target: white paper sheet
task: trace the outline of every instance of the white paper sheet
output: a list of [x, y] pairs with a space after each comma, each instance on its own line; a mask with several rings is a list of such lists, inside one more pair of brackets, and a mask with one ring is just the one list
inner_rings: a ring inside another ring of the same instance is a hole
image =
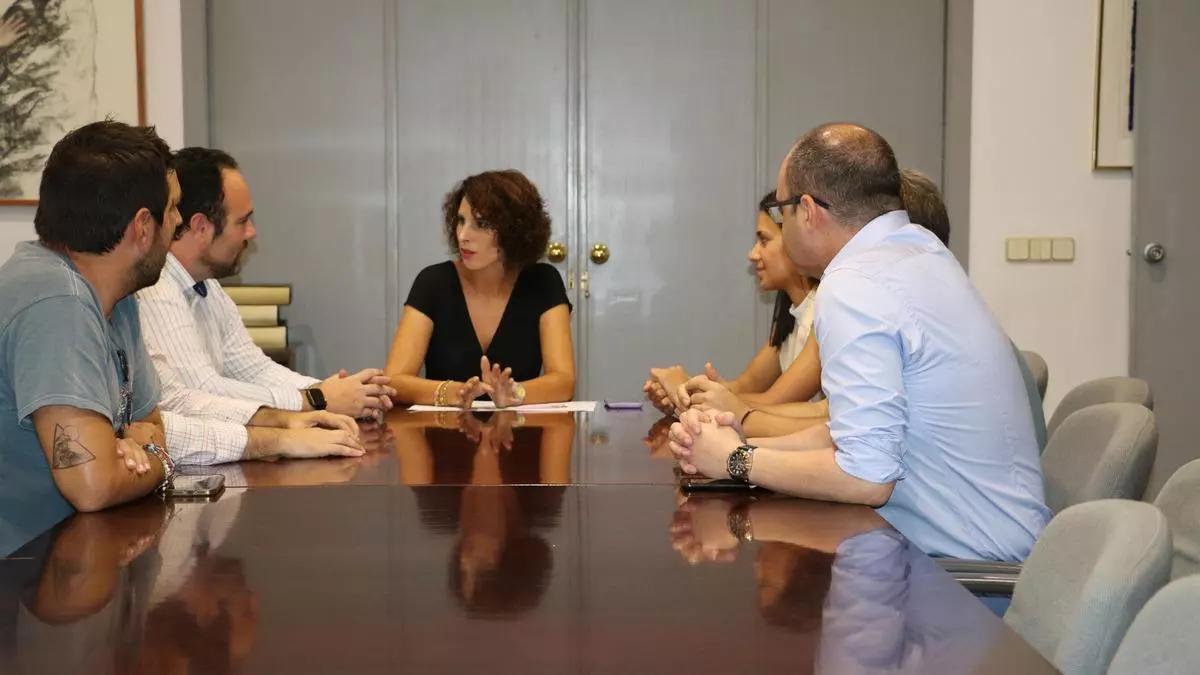
[[[537, 404], [525, 405], [505, 409], [528, 414], [539, 413], [594, 412], [597, 401], [572, 401], [570, 402]], [[456, 412], [461, 409], [454, 407], [443, 407], [427, 405], [414, 405], [407, 409], [411, 412]], [[472, 410], [487, 411], [493, 411], [497, 409], [492, 401], [475, 401], [472, 406]]]

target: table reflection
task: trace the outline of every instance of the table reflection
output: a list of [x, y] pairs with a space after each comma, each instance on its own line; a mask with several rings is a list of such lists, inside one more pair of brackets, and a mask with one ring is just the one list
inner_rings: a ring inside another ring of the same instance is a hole
[[40, 568], [21, 582], [6, 576], [4, 584], [21, 583], [16, 611], [15, 646], [3, 655], [16, 672], [135, 672], [139, 673], [232, 672], [248, 656], [255, 639], [258, 616], [258, 597], [248, 586], [241, 560], [221, 554], [217, 547], [239, 512], [236, 495], [216, 509], [214, 504], [170, 504], [153, 497], [101, 513], [77, 513], [21, 550], [38, 553]]
[[817, 637], [812, 670], [819, 673], [870, 672], [969, 672], [979, 664], [979, 642], [996, 638], [1001, 629], [980, 602], [973, 602], [965, 590], [947, 586], [947, 577], [932, 561], [871, 510], [799, 500], [705, 495], [683, 499], [670, 526], [673, 548], [691, 564], [727, 564], [736, 561], [746, 547], [753, 552], [759, 614], [769, 623]]
[[492, 485], [569, 484], [571, 480], [571, 464], [576, 422], [573, 414], [538, 414], [524, 415], [511, 411], [500, 411], [491, 414], [463, 413], [406, 413], [389, 417], [389, 426], [399, 464], [400, 479], [406, 485]]
[[[459, 604], [473, 616], [502, 616], [525, 612], [538, 605], [549, 583], [553, 565], [552, 549], [538, 529], [557, 527], [561, 515], [564, 483], [570, 483], [570, 460], [575, 427], [573, 415], [539, 415], [535, 422], [508, 410], [484, 416], [467, 413], [440, 416], [437, 427], [422, 419], [393, 425], [403, 482], [414, 486], [457, 484], [461, 486], [414, 491], [422, 524], [433, 532], [458, 534], [447, 563], [447, 587]], [[514, 484], [549, 484], [537, 489], [517, 489]]]
[[592, 414], [495, 412], [412, 412], [396, 409], [381, 423], [360, 423], [360, 436], [369, 450], [363, 457], [243, 462], [203, 467], [181, 467], [183, 474], [223, 474], [227, 488], [351, 484], [356, 485], [587, 484], [675, 484], [674, 461], [665, 440], [672, 419], [641, 411], [598, 411]]

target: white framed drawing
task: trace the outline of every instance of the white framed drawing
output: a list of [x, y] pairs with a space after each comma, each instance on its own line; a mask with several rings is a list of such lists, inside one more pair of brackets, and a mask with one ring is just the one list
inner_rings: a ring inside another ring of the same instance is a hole
[[145, 123], [142, 51], [142, 0], [0, 0], [0, 204], [35, 204], [43, 165], [52, 145], [68, 131], [87, 123], [109, 117], [129, 123]]
[[1100, 0], [1100, 24], [1097, 63], [1096, 99], [1094, 123], [1093, 167], [1097, 169], [1131, 168], [1133, 164], [1135, 119], [1134, 86], [1136, 51], [1136, 16], [1137, 0]]

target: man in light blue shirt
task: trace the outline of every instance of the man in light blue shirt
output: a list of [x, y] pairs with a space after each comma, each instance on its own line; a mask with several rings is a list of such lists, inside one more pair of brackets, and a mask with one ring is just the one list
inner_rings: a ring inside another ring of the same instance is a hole
[[672, 430], [673, 448], [686, 471], [739, 479], [798, 496], [872, 505], [895, 527], [929, 554], [1004, 561], [1023, 561], [1048, 520], [1033, 419], [1019, 365], [1008, 338], [949, 251], [927, 230], [910, 222], [899, 197], [899, 172], [890, 145], [875, 132], [851, 124], [821, 126], [800, 138], [781, 168], [776, 194], [785, 214], [784, 237], [789, 256], [801, 272], [822, 278], [816, 299], [815, 329], [822, 359], [822, 386], [829, 400], [830, 422], [784, 438], [741, 440], [730, 416], [717, 416], [718, 426], [702, 411], [690, 411]]

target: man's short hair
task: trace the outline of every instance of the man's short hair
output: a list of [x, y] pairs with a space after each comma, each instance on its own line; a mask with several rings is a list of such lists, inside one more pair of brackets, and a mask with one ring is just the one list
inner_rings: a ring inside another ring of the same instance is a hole
[[179, 209], [182, 221], [176, 232], [176, 240], [189, 228], [192, 216], [198, 213], [202, 214], [214, 225], [214, 236], [220, 236], [225, 226], [225, 215], [223, 181], [223, 170], [238, 170], [238, 165], [232, 156], [221, 150], [199, 147], [187, 147], [175, 153], [174, 162], [182, 193]]
[[947, 210], [938, 187], [929, 176], [915, 169], [902, 169], [901, 174], [901, 192], [902, 200], [912, 222], [923, 226], [934, 234], [945, 245], [949, 246], [950, 230], [950, 223]]
[[35, 230], [42, 242], [53, 247], [81, 253], [102, 254], [112, 251], [121, 240], [128, 225], [141, 208], [147, 208], [160, 226], [169, 196], [168, 173], [171, 169], [171, 151], [152, 126], [134, 126], [110, 120], [88, 124], [70, 132], [55, 144], [46, 162], [41, 179], [38, 205], [34, 219]]
[[860, 227], [883, 213], [902, 208], [899, 171], [893, 150], [883, 137], [868, 128], [846, 123], [832, 123], [820, 126], [803, 135], [794, 146], [786, 170], [786, 181], [792, 196], [809, 195], [828, 203], [830, 212], [841, 222], [851, 227]]

